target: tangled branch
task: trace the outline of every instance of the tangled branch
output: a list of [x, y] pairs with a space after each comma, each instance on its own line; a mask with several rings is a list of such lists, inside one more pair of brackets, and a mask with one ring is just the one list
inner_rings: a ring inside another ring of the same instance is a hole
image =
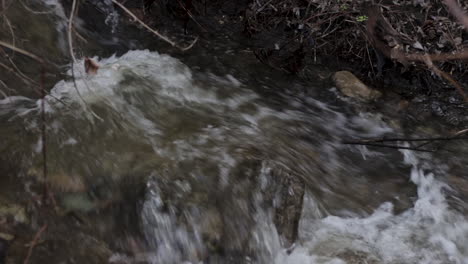
[[[377, 22], [381, 22], [382, 27], [386, 30], [392, 32], [393, 34], [397, 34], [383, 17], [379, 7], [372, 7], [369, 13], [369, 18], [367, 22], [367, 34], [372, 45], [383, 53], [387, 57], [397, 61], [403, 64], [407, 64], [410, 62], [420, 62], [425, 64], [430, 71], [446, 80], [457, 89], [458, 93], [463, 97], [466, 102], [468, 102], [468, 97], [464, 91], [462, 86], [449, 74], [439, 69], [433, 62], [435, 61], [462, 60], [468, 59], [468, 52], [467, 50], [457, 53], [443, 53], [439, 54], [417, 53], [408, 53], [403, 51], [400, 46], [390, 47], [381, 40], [379, 38], [376, 32]], [[459, 10], [463, 15], [468, 20], [461, 10]]]
[[191, 44], [185, 47], [182, 47], [177, 44], [173, 41], [168, 38], [150, 27], [136, 16], [134, 13], [129, 10], [123, 5], [116, 0], [111, 1], [115, 4], [131, 17], [140, 24], [152, 33], [154, 34], [161, 39], [172, 46], [184, 51], [188, 50], [193, 47], [198, 40], [198, 36]]

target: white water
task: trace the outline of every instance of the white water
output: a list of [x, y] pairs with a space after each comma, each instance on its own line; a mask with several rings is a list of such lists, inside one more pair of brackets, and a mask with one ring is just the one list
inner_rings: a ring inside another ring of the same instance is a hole
[[393, 264], [400, 263], [429, 264], [468, 263], [468, 223], [466, 217], [450, 209], [444, 194], [444, 188], [450, 188], [436, 179], [432, 173], [423, 171], [416, 156], [406, 149], [403, 153], [405, 162], [413, 167], [411, 172], [410, 179], [418, 188], [418, 198], [413, 208], [395, 216], [393, 212], [393, 204], [384, 202], [371, 216], [359, 218], [345, 218], [334, 216], [321, 217], [318, 213], [313, 199], [309, 194], [305, 198], [303, 215], [300, 225], [300, 245], [289, 256], [283, 253], [276, 257], [276, 263], [346, 263], [346, 259], [339, 259], [338, 254], [346, 252], [363, 252], [365, 256], [360, 258], [360, 262], [350, 262], [354, 263], [384, 263]]
[[[336, 142], [343, 135], [377, 136], [393, 131], [372, 115], [364, 115], [348, 118], [311, 97], [297, 103], [311, 111], [303, 112], [292, 107], [278, 111], [261, 102], [261, 97], [231, 75], [219, 76], [204, 74], [201, 80], [196, 79], [190, 69], [172, 57], [148, 51], [131, 51], [121, 57], [112, 57], [98, 61], [101, 66], [96, 76], [86, 76], [82, 69], [82, 61], [75, 63], [76, 83], [79, 95], [72, 81], [60, 81], [46, 99], [51, 144], [49, 152], [81, 151], [101, 162], [106, 161], [106, 157], [116, 158], [115, 164], [120, 162], [120, 156], [138, 150], [131, 145], [135, 142], [151, 146], [160, 163], [153, 173], [153, 178], [161, 177], [166, 167], [173, 170], [188, 162], [190, 170], [185, 170], [175, 183], [174, 197], [182, 196], [200, 181], [216, 181], [215, 187], [222, 191], [230, 186], [234, 170], [247, 154], [237, 152], [242, 147], [254, 146], [269, 154], [260, 157], [266, 160], [257, 176], [264, 182], [270, 181], [270, 171], [278, 165], [290, 168], [295, 167], [307, 177], [312, 177], [307, 158], [302, 151], [314, 148], [325, 157], [323, 164], [330, 168], [340, 167], [340, 154], [345, 148]], [[273, 263], [334, 263], [437, 264], [468, 263], [468, 222], [465, 216], [451, 209], [443, 191], [449, 187], [435, 177], [415, 155], [408, 151], [402, 151], [404, 163], [412, 167], [408, 180], [417, 186], [417, 198], [412, 208], [395, 215], [391, 202], [384, 203], [370, 215], [355, 217], [334, 216], [321, 209], [312, 191], [306, 191], [302, 216], [299, 227], [299, 238], [290, 254], [281, 245], [270, 211], [260, 207], [262, 186], [255, 188], [253, 198], [232, 198], [240, 212], [248, 213], [249, 202], [256, 207], [253, 229], [239, 230], [239, 234], [252, 233], [247, 244], [257, 252], [256, 258], [245, 257], [244, 262]], [[189, 224], [178, 223], [176, 209], [162, 210], [162, 192], [157, 184], [150, 181], [150, 192], [144, 205], [141, 218], [153, 253], [146, 257], [154, 263], [167, 263], [198, 262], [208, 250], [201, 237], [207, 209], [197, 204], [185, 211]], [[1, 100], [0, 116], [13, 113], [11, 120], [24, 119], [28, 129], [34, 129], [39, 121], [41, 101], [35, 102], [36, 107], [28, 107], [33, 101], [22, 96]], [[362, 149], [362, 162], [385, 154]], [[309, 145], [304, 141], [297, 140], [297, 135], [314, 134], [318, 141]], [[117, 147], [120, 143], [112, 137], [131, 139], [124, 150]], [[242, 226], [242, 217], [233, 220], [233, 227]], [[87, 135], [92, 127], [102, 132], [92, 136]], [[224, 237], [223, 243], [235, 241], [237, 237]], [[66, 157], [58, 156], [57, 164], [65, 164]], [[39, 143], [32, 147], [37, 154], [40, 150]], [[284, 151], [283, 146], [291, 147], [295, 152]], [[313, 180], [318, 183], [328, 180], [324, 177]], [[95, 118], [90, 109], [103, 120]], [[299, 153], [289, 157], [284, 153]], [[93, 147], [102, 143], [103, 148]]]

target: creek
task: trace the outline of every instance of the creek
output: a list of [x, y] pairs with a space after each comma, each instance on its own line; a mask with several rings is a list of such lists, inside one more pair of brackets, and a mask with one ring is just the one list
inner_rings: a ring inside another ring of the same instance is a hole
[[[121, 203], [129, 203], [133, 213], [123, 217], [121, 212], [103, 212], [111, 221], [133, 223], [141, 234], [145, 253], [139, 257], [150, 263], [348, 263], [429, 264], [468, 263], [468, 237], [466, 163], [466, 143], [460, 142], [450, 148], [452, 152], [429, 153], [341, 144], [343, 140], [351, 138], [416, 137], [421, 133], [389, 124], [385, 113], [377, 113], [353, 107], [354, 102], [342, 97], [330, 83], [320, 78], [308, 82], [270, 70], [247, 57], [248, 50], [214, 41], [200, 45], [184, 54], [169, 55], [162, 51], [142, 47], [95, 59], [101, 67], [96, 75], [86, 75], [81, 58], [74, 63], [75, 83], [71, 78], [70, 64], [66, 68], [65, 79], [58, 81], [44, 99], [18, 95], [0, 99], [1, 136], [8, 141], [2, 144], [2, 153], [20, 158], [18, 173], [25, 182], [32, 178], [40, 182], [47, 181], [61, 206], [70, 210], [93, 211], [98, 203], [117, 200]], [[43, 102], [45, 106], [48, 178], [42, 179], [43, 151], [41, 128]], [[108, 261], [130, 261], [131, 257], [115, 252]], [[120, 25], [113, 25], [106, 29], [112, 34]]]

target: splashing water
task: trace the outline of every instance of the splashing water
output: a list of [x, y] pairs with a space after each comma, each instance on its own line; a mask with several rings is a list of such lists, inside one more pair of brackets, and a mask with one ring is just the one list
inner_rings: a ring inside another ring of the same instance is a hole
[[[465, 216], [450, 207], [444, 191], [451, 188], [426, 169], [418, 157], [409, 151], [402, 151], [404, 162], [396, 151], [390, 153], [340, 145], [340, 139], [346, 136], [380, 136], [394, 131], [373, 114], [350, 116], [314, 98], [284, 96], [282, 108], [256, 93], [249, 83], [241, 82], [231, 75], [219, 76], [209, 73], [193, 72], [181, 62], [169, 56], [147, 51], [129, 51], [126, 55], [99, 60], [101, 66], [97, 75], [87, 76], [81, 68], [82, 62], [75, 63], [76, 82], [65, 80], [57, 83], [46, 100], [48, 146], [50, 174], [74, 178], [72, 186], [64, 180], [50, 183], [58, 190], [71, 191], [79, 181], [81, 187], [94, 186], [120, 185], [130, 179], [147, 185], [139, 220], [150, 251], [145, 260], [155, 263], [308, 263], [468, 263], [468, 223]], [[30, 134], [19, 145], [20, 151], [27, 154], [25, 166], [33, 167], [40, 163], [40, 138], [34, 134], [40, 121], [41, 101], [22, 97], [10, 97], [0, 101], [0, 118], [9, 122], [7, 127], [22, 126]], [[287, 245], [281, 232], [289, 226], [279, 226], [276, 217], [290, 213], [279, 209], [291, 197], [301, 202], [295, 207], [301, 212], [295, 245]], [[282, 183], [289, 179], [298, 180], [298, 188], [287, 188], [284, 195]], [[406, 197], [409, 205], [398, 213], [393, 208]], [[300, 186], [305, 189], [303, 197], [296, 193]], [[417, 193], [410, 192], [412, 186], [416, 186]], [[97, 120], [91, 111], [102, 119]]]
[[300, 230], [302, 245], [290, 255], [280, 254], [277, 259], [277, 263], [346, 263], [345, 259], [339, 259], [347, 252], [362, 252], [366, 254], [357, 263], [468, 263], [467, 248], [468, 223], [465, 217], [450, 209], [443, 193], [444, 189], [450, 187], [435, 179], [433, 173], [426, 173], [418, 167], [419, 163], [415, 155], [406, 149], [403, 153], [406, 163], [412, 165], [411, 176], [411, 181], [417, 185], [418, 197], [413, 207], [400, 214], [393, 213], [393, 205], [389, 203], [384, 203], [368, 217], [361, 218], [357, 217], [347, 218], [332, 216], [319, 218], [316, 213], [316, 206], [312, 197], [306, 196]]

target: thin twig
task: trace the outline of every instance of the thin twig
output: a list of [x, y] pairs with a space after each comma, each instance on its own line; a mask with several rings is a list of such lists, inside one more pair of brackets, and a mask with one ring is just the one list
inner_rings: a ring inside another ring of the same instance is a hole
[[468, 17], [458, 5], [455, 0], [444, 0], [445, 3], [448, 7], [451, 14], [456, 17], [459, 22], [464, 26], [465, 30], [468, 30]]
[[56, 8], [50, 9], [52, 10], [44, 11], [37, 11], [33, 10], [26, 5], [22, 0], [19, 0], [19, 1], [24, 8], [28, 11], [34, 14], [48, 14], [53, 13]]
[[459, 131], [455, 133], [455, 136], [458, 136], [463, 134], [468, 133], [468, 129], [464, 129], [464, 130]]
[[[30, 85], [34, 88], [34, 92], [36, 92], [36, 94], [41, 95], [41, 91], [34, 86], [38, 84], [30, 78], [26, 79], [15, 71], [15, 70], [0, 62], [0, 67], [2, 67], [8, 71], [10, 71], [11, 72], [26, 84]], [[60, 99], [46, 91], [46, 94], [52, 98], [63, 104], [63, 105], [68, 107], [64, 101]], [[5, 87], [7, 87], [5, 83], [2, 81], [0, 81]], [[7, 88], [11, 91], [15, 91], [13, 89], [9, 88]]]
[[171, 45], [171, 46], [176, 47], [181, 50], [184, 51], [188, 50], [193, 47], [193, 45], [197, 42], [198, 38], [198, 37], [189, 45], [185, 47], [182, 47], [178, 45], [167, 37], [155, 30], [150, 27], [136, 16], [136, 15], [129, 10], [123, 5], [116, 0], [112, 0], [112, 2], [122, 9], [124, 11], [136, 21], [148, 30], [164, 41]]
[[73, 0], [72, 7], [68, 23], [68, 40], [70, 55], [72, 59], [72, 72], [73, 70], [73, 64], [76, 60], [73, 49], [72, 30], [73, 20], [76, 7], [76, 0]]
[[191, 12], [186, 8], [184, 4], [179, 1], [181, 0], [177, 0], [180, 6], [184, 9], [187, 14], [199, 27], [205, 31], [207, 31], [193, 16]]
[[[428, 54], [426, 53], [422, 54], [418, 53], [407, 53], [401, 50], [397, 47], [391, 48], [382, 41], [377, 38], [375, 28], [376, 30], [378, 19], [385, 21], [378, 7], [373, 7], [369, 13], [369, 18], [367, 22], [367, 32], [369, 39], [375, 48], [379, 50], [387, 57], [405, 64], [412, 61], [425, 63], [429, 70], [430, 70], [437, 75], [447, 80], [450, 84], [454, 86], [466, 102], [468, 102], [468, 97], [464, 91], [462, 86], [448, 74], [436, 67], [433, 62], [435, 61], [462, 60], [468, 59], [468, 50], [457, 53]], [[390, 24], [385, 23], [389, 31], [394, 31]]]
[[[10, 90], [10, 89], [4, 82], [0, 80], [0, 84], [1, 84], [6, 88], [4, 89]], [[8, 95], [0, 89], [0, 93], [4, 96], [4, 99], [8, 98]]]
[[15, 34], [12, 26], [10, 20], [6, 17], [8, 16], [4, 15], [4, 19], [6, 23], [7, 24], [10, 31], [10, 33], [12, 37], [12, 45], [15, 46], [16, 46], [15, 43]]
[[6, 70], [11, 72], [16, 75], [19, 79], [23, 80], [25, 83], [29, 84], [33, 83], [27, 79], [24, 78], [19, 74], [12, 68], [11, 68], [4, 64], [0, 62], [0, 67], [2, 67]]
[[69, 50], [71, 58], [71, 70], [74, 87], [79, 97], [84, 104], [85, 108], [89, 110], [93, 116], [102, 121], [103, 119], [96, 114], [88, 105], [86, 101], [84, 99], [79, 91], [76, 80], [74, 69], [74, 64], [76, 60], [73, 49], [73, 37], [72, 39], [73, 23], [74, 15], [76, 8], [77, 0], [73, 0], [71, 13], [70, 14], [68, 24], [68, 38]]
[[45, 62], [43, 59], [36, 55], [32, 53], [25, 50], [19, 48], [15, 46], [0, 40], [0, 46], [2, 46], [17, 52], [29, 57], [35, 60], [40, 63], [44, 63]]
[[425, 150], [416, 148], [400, 146], [389, 145], [381, 144], [370, 143], [356, 142], [347, 142], [343, 144], [352, 145], [357, 145], [370, 146], [386, 148], [397, 149], [404, 149], [416, 151], [425, 152], [435, 152], [432, 150]]
[[15, 71], [20, 77], [25, 79], [29, 81], [28, 82], [36, 84], [38, 83], [23, 73], [16, 65], [10, 56], [5, 52], [3, 48], [0, 47], [0, 49], [4, 54], [5, 56], [13, 67]]
[[32, 254], [33, 249], [36, 245], [37, 244], [39, 239], [41, 235], [45, 230], [47, 228], [47, 224], [44, 224], [41, 228], [35, 235], [33, 239], [29, 245], [29, 247], [27, 255], [23, 263], [24, 264], [28, 264], [29, 262], [29, 260]]
[[[468, 139], [468, 137], [460, 137], [459, 138], [457, 134], [455, 136], [443, 137], [422, 138], [413, 138], [415, 139], [409, 138], [379, 138], [363, 139], [355, 141], [349, 140], [343, 141], [344, 144], [351, 142], [359, 143], [373, 143], [394, 142], [402, 141], [411, 142], [432, 141], [441, 141], [460, 140], [464, 140]], [[461, 132], [456, 132], [459, 133]]]
[[[425, 150], [420, 148], [436, 142], [441, 141], [464, 140], [468, 140], [468, 137], [459, 137], [464, 133], [468, 132], [468, 128], [464, 130], [460, 131], [451, 136], [445, 137], [420, 138], [413, 139], [409, 138], [378, 138], [364, 139], [352, 141], [353, 140], [342, 141], [343, 144], [352, 145], [363, 145], [381, 147], [386, 147], [415, 150], [429, 152], [433, 152], [433, 150]], [[395, 142], [403, 142], [401, 141], [410, 142], [424, 142], [420, 144], [410, 148], [406, 147], [395, 146], [382, 144], [378, 144], [376, 143]]]
[[468, 102], [468, 98], [466, 94], [463, 89], [463, 87], [448, 74], [445, 72], [441, 70], [436, 66], [433, 63], [428, 54], [427, 56], [427, 53], [424, 57], [424, 61], [428, 68], [432, 71], [439, 76], [444, 78], [445, 79], [456, 88], [465, 101]]

